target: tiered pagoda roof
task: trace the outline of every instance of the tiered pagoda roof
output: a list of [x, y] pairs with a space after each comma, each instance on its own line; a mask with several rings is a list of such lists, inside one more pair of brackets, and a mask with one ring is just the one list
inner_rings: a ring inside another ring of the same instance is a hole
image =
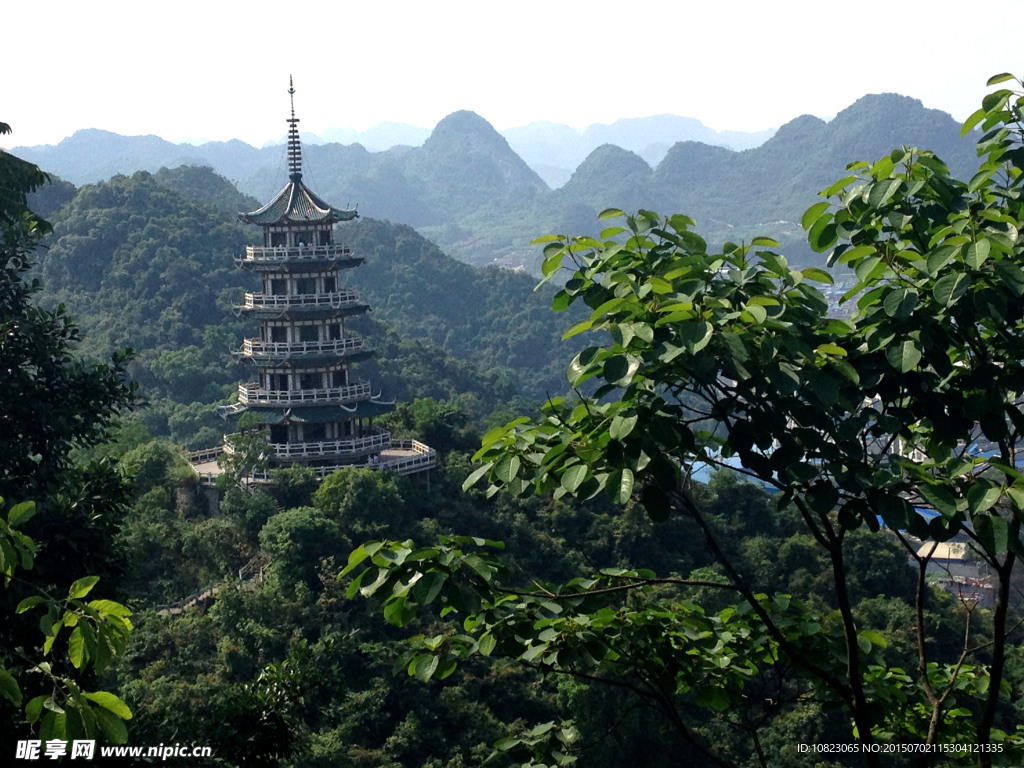
[[241, 221], [248, 224], [263, 225], [308, 222], [316, 222], [331, 223], [351, 220], [357, 218], [359, 213], [354, 209], [339, 209], [324, 201], [305, 186], [301, 179], [301, 173], [293, 173], [290, 181], [273, 200], [257, 210], [239, 215]]

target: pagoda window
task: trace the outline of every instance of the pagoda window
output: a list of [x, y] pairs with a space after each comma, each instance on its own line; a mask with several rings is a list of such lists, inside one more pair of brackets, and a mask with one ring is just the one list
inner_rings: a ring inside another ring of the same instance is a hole
[[337, 291], [336, 284], [336, 279], [333, 275], [329, 277], [325, 277], [323, 281], [323, 291], [326, 293], [333, 293]]
[[308, 246], [313, 244], [313, 233], [308, 231], [298, 232], [296, 236], [296, 244], [302, 246]]
[[342, 338], [341, 325], [337, 323], [335, 323], [327, 326], [329, 340], [339, 340]]
[[352, 421], [346, 421], [341, 424], [341, 437], [351, 437], [353, 432], [352, 427]]
[[288, 429], [287, 425], [275, 424], [270, 426], [270, 443], [281, 444], [288, 443]]
[[314, 342], [319, 340], [319, 335], [317, 326], [313, 325], [304, 325], [299, 327], [299, 340], [303, 342]]
[[276, 343], [286, 343], [288, 340], [287, 334], [288, 330], [286, 326], [272, 326], [270, 329], [270, 341]]
[[325, 424], [305, 424], [303, 427], [303, 440], [307, 442], [316, 442], [325, 440], [326, 436]]
[[337, 370], [332, 372], [332, 387], [341, 387], [347, 385], [347, 378], [345, 369]]
[[296, 294], [312, 294], [316, 293], [316, 282], [315, 278], [308, 277], [306, 278], [298, 278], [296, 281]]
[[268, 374], [269, 384], [269, 389], [273, 391], [286, 391], [288, 388], [288, 378], [287, 374]]
[[270, 245], [274, 247], [287, 246], [287, 234], [284, 232], [272, 232], [270, 235]]
[[323, 230], [319, 232], [319, 245], [330, 245], [332, 240], [332, 231], [328, 229], [329, 230]]
[[316, 380], [321, 377], [313, 373], [303, 373], [299, 375], [299, 387], [304, 390], [309, 389], [314, 389], [318, 388], [321, 382]]
[[287, 279], [282, 278], [270, 279], [270, 293], [273, 295], [286, 295], [288, 291], [287, 288], [288, 283]]

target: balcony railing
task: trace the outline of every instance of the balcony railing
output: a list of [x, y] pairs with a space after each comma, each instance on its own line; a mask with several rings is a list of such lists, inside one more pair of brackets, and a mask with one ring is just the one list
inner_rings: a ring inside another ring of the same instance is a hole
[[353, 336], [334, 340], [295, 342], [267, 342], [260, 339], [244, 339], [241, 355], [251, 357], [285, 357], [293, 355], [345, 355], [364, 350], [364, 343], [362, 338]]
[[[283, 459], [352, 456], [356, 457], [369, 455], [363, 463], [338, 464], [314, 467], [315, 474], [321, 478], [344, 466], [374, 469], [385, 469], [401, 474], [412, 474], [433, 468], [437, 463], [437, 452], [426, 444], [413, 440], [390, 440], [390, 433], [380, 430], [371, 435], [355, 439], [293, 444], [271, 444], [267, 447], [273, 450], [273, 457]], [[225, 435], [222, 447], [192, 453], [188, 456], [194, 466], [214, 459], [220, 452], [231, 454], [233, 450], [229, 435]], [[200, 477], [203, 484], [213, 484], [221, 471], [219, 467], [214, 471], [202, 473]], [[249, 482], [263, 483], [269, 482], [269, 472], [259, 472], [248, 475]]]
[[248, 309], [277, 309], [282, 311], [292, 309], [338, 309], [361, 305], [361, 301], [358, 292], [350, 290], [327, 293], [284, 295], [257, 293], [246, 293], [243, 308]]
[[290, 390], [269, 390], [260, 388], [257, 383], [239, 385], [239, 402], [248, 406], [262, 405], [267, 406], [284, 406], [322, 404], [349, 402], [368, 399], [371, 395], [370, 384], [366, 381], [360, 381], [346, 386], [330, 388], [317, 388]]
[[[391, 432], [384, 430], [377, 430], [371, 434], [353, 438], [310, 442], [290, 443], [271, 443], [267, 445], [269, 458], [283, 460], [305, 458], [332, 457], [373, 453], [378, 453], [391, 447]], [[230, 454], [234, 452], [229, 435], [225, 435], [223, 449], [224, 453]]]
[[235, 261], [239, 264], [248, 264], [266, 263], [275, 264], [296, 261], [339, 261], [355, 259], [352, 249], [346, 244], [329, 244], [331, 245], [285, 246], [247, 246], [244, 256], [236, 257]]

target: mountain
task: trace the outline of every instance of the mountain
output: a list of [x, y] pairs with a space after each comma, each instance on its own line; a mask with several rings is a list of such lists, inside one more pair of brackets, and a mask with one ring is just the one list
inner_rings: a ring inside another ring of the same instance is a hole
[[961, 138], [959, 125], [948, 114], [924, 108], [920, 101], [893, 94], [865, 96], [827, 122], [807, 114], [785, 124], [765, 144], [740, 152], [697, 142], [677, 142], [654, 169], [646, 172], [637, 157], [603, 148], [594, 151], [565, 186], [553, 195], [559, 218], [577, 218], [581, 205], [597, 212], [603, 207], [635, 208], [644, 207], [661, 212], [682, 211], [695, 218], [702, 233], [711, 241], [747, 239], [761, 233], [779, 239], [788, 255], [799, 261], [821, 261], [821, 256], [810, 253], [798, 222], [803, 212], [813, 203], [817, 192], [840, 176], [847, 163], [861, 159], [874, 160], [902, 144], [932, 149], [961, 177], [969, 174], [976, 161], [972, 138]]
[[156, 171], [160, 168], [188, 164], [203, 163], [204, 155], [199, 148], [186, 144], [174, 144], [153, 135], [127, 137], [97, 129], [84, 129], [63, 140], [59, 144], [34, 147], [19, 147], [14, 151], [17, 155], [57, 174], [68, 181], [77, 184], [109, 178], [115, 174], [140, 170]]
[[[360, 144], [305, 144], [304, 171], [308, 184], [337, 205], [358, 205], [363, 214], [411, 226], [463, 262], [531, 269], [538, 254], [529, 241], [549, 231], [595, 231], [595, 213], [609, 207], [680, 211], [693, 216], [711, 241], [765, 234], [781, 240], [802, 259], [814, 258], [805, 247], [798, 221], [819, 190], [839, 176], [850, 160], [876, 159], [902, 143], [934, 149], [958, 175], [969, 174], [975, 160], [973, 140], [959, 137], [959, 125], [945, 113], [925, 108], [919, 101], [890, 93], [864, 97], [827, 122], [807, 114], [791, 121], [758, 146], [738, 151], [719, 146], [723, 137], [695, 120], [664, 116], [591, 127], [581, 135], [564, 125], [541, 123], [509, 131], [509, 140], [473, 112], [456, 112], [440, 121], [421, 146], [397, 146], [375, 153]], [[171, 144], [155, 137], [123, 137], [101, 131], [81, 131], [54, 147], [21, 148], [17, 153], [74, 183], [141, 168], [151, 170], [183, 164], [207, 165], [236, 182], [241, 191], [267, 201], [287, 182], [284, 146], [253, 148], [238, 141], [211, 143], [198, 147]], [[622, 143], [595, 143], [564, 174], [563, 183], [553, 191], [516, 150], [553, 164], [568, 151], [578, 153], [602, 137]], [[660, 137], [676, 136], [661, 158]], [[703, 140], [678, 138], [687, 131]]]
[[430, 129], [402, 123], [382, 122], [364, 131], [357, 131], [353, 129], [331, 128], [321, 132], [317, 138], [319, 143], [337, 143], [350, 144], [359, 143], [369, 150], [374, 152], [387, 150], [395, 146], [420, 146], [430, 136]]
[[[230, 355], [255, 327], [231, 312], [245, 290], [254, 290], [254, 276], [236, 269], [233, 258], [260, 233], [244, 229], [234, 213], [260, 205], [209, 168], [188, 166], [152, 173], [142, 171], [76, 189], [60, 181], [48, 202], [66, 201], [50, 214], [54, 229], [37, 255], [45, 305], [64, 304], [82, 330], [84, 354], [97, 359], [125, 346], [136, 349], [131, 374], [143, 384], [152, 405], [145, 417], [152, 431], [182, 439], [209, 439], [221, 426], [214, 420], [212, 403], [225, 399], [251, 372]], [[381, 353], [364, 370], [390, 396], [406, 401], [425, 396], [443, 399], [462, 395], [480, 416], [518, 396], [532, 404], [566, 389], [564, 366], [567, 346], [560, 343], [561, 332], [571, 321], [550, 311], [553, 288], [535, 292], [535, 279], [519, 272], [471, 266], [454, 260], [409, 226], [363, 218], [339, 227], [338, 236], [367, 258], [361, 268], [345, 271], [343, 279], [370, 303], [372, 314], [352, 322]], [[191, 402], [205, 402], [209, 408], [178, 409]]]
[[547, 191], [547, 186], [509, 146], [508, 142], [484, 119], [470, 111], [458, 111], [440, 121], [420, 150], [409, 153], [408, 173], [424, 182], [427, 197], [437, 209], [453, 216], [480, 208], [483, 200], [488, 207], [497, 209], [528, 204]]
[[553, 188], [561, 187], [571, 177], [573, 170], [595, 149], [604, 144], [612, 144], [636, 153], [653, 167], [661, 161], [671, 146], [681, 141], [696, 141], [740, 150], [758, 146], [773, 134], [774, 130], [747, 133], [734, 131], [717, 132], [695, 119], [666, 114], [646, 117], [621, 119], [611, 124], [593, 124], [581, 132], [562, 124], [547, 122], [537, 122], [503, 131], [513, 149]]

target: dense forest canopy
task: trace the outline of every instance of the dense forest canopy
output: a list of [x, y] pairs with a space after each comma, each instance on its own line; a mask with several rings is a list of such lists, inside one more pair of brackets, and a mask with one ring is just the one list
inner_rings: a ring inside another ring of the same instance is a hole
[[[103, 645], [55, 624], [5, 624], [0, 659], [23, 679], [33, 658], [60, 658], [60, 685], [85, 714], [74, 727], [105, 741], [210, 745], [213, 765], [317, 766], [630, 765], [807, 766], [1020, 765], [1024, 662], [1018, 642], [1021, 477], [1013, 462], [1019, 430], [1020, 300], [1020, 92], [998, 91], [973, 120], [983, 131], [983, 170], [969, 185], [957, 180], [957, 141], [941, 148], [954, 171], [929, 151], [890, 150], [895, 134], [865, 130], [857, 118], [921, 113], [905, 100], [859, 102], [830, 123], [801, 118], [748, 154], [677, 144], [656, 169], [623, 149], [600, 147], [561, 191], [546, 190], [476, 115], [456, 113], [423, 147], [374, 158], [357, 147], [340, 155], [351, 180], [400, 181], [405, 201], [452, 242], [478, 239], [486, 221], [495, 243], [538, 234], [554, 218], [583, 236], [549, 236], [536, 262], [548, 280], [456, 262], [407, 224], [364, 218], [337, 229], [367, 261], [342, 277], [374, 307], [358, 329], [379, 352], [367, 374], [400, 403], [386, 419], [394, 434], [425, 439], [442, 454], [430, 479], [347, 468], [322, 481], [302, 467], [274, 470], [268, 484], [225, 475], [218, 489], [201, 485], [182, 449], [218, 445], [225, 425], [214, 414], [250, 373], [230, 354], [253, 329], [230, 310], [249, 287], [232, 260], [254, 237], [233, 216], [258, 204], [209, 168], [152, 169], [80, 186], [54, 181], [27, 199], [54, 227], [27, 260], [43, 289], [21, 289], [18, 312], [77, 319], [55, 351], [75, 371], [90, 371], [109, 387], [83, 439], [71, 439], [57, 457], [54, 490], [38, 489], [36, 501], [66, 522], [47, 530], [35, 583], [99, 626], [133, 627]], [[851, 270], [853, 317], [837, 320], [820, 288], [834, 278], [820, 267], [793, 268], [774, 241], [702, 237], [692, 219], [647, 212], [594, 223], [603, 184], [630, 203], [704, 206], [715, 234], [777, 215], [806, 227], [811, 251], [833, 253], [832, 271]], [[990, 598], [949, 594], [952, 581], [917, 544], [961, 542]], [[47, 705], [41, 727], [0, 675], [3, 726], [11, 740], [54, 736], [69, 721]], [[872, 156], [803, 217], [789, 209], [809, 185], [836, 177], [847, 157], [836, 135]], [[98, 618], [81, 607], [96, 574], [110, 601]], [[745, 182], [760, 195], [734, 220], [727, 206]], [[26, 521], [28, 507], [4, 508], [3, 542]], [[127, 413], [122, 368], [140, 384], [141, 405]], [[29, 396], [17, 401], [29, 421], [56, 417]], [[76, 679], [121, 698], [74, 699]], [[127, 346], [135, 353], [96, 370], [87, 365]], [[980, 429], [996, 456], [966, 452]], [[799, 748], [813, 743], [858, 746], [831, 755]], [[860, 747], [888, 744], [951, 748], [881, 752]], [[11, 487], [32, 472], [5, 459]], [[897, 438], [920, 452], [866, 447]], [[56, 553], [74, 568], [42, 567]], [[4, 280], [26, 287], [20, 266]], [[466, 167], [454, 153], [469, 136]], [[445, 168], [446, 184], [430, 183], [435, 168]]]

